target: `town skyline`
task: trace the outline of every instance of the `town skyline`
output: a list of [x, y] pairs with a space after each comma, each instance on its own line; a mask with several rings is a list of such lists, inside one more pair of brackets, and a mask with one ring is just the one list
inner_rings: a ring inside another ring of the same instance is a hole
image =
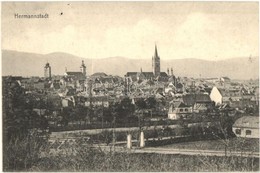
[[[245, 3], [239, 2], [235, 3], [219, 2], [202, 3], [196, 2], [187, 2], [183, 3], [177, 2], [113, 2], [49, 3], [45, 2], [36, 4], [32, 3], [9, 3], [3, 3], [2, 17], [2, 36], [2, 49], [45, 54], [56, 52], [63, 52], [89, 59], [98, 59], [117, 56], [135, 59], [150, 59], [155, 44], [159, 45], [159, 51], [162, 58], [166, 60], [171, 59], [182, 59], [193, 58], [207, 60], [222, 60], [237, 57], [243, 57], [258, 56], [259, 52], [258, 47], [258, 9], [258, 3]], [[50, 18], [44, 19], [16, 19], [13, 14], [24, 14], [23, 9], [26, 7], [28, 14], [48, 14]]]
[[259, 42], [259, 11], [258, 2], [99, 2], [2, 2], [1, 29], [2, 37], [1, 57], [2, 93], [2, 170], [8, 172], [72, 172], [202, 172], [222, 172], [259, 171]]
[[[113, 57], [101, 59], [87, 59], [82, 57], [78, 57], [70, 54], [56, 52], [51, 54], [38, 54], [21, 52], [6, 50], [2, 50], [2, 75], [4, 76], [8, 75], [29, 76], [43, 76], [43, 67], [48, 62], [52, 66], [53, 74], [56, 75], [60, 75], [65, 73], [65, 69], [72, 70], [78, 70], [82, 60], [84, 60], [87, 67], [87, 76], [97, 72], [103, 72], [109, 75], [115, 75], [124, 76], [128, 72], [140, 72], [141, 68], [144, 72], [148, 72], [152, 70], [152, 58], [154, 50], [150, 52], [151, 58], [149, 59], [133, 59], [122, 57]], [[199, 78], [205, 78], [227, 76], [233, 79], [258, 79], [259, 62], [258, 57], [246, 57], [215, 61], [211, 61], [196, 59], [176, 59], [168, 60], [161, 57], [160, 47], [158, 47], [158, 51], [161, 61], [161, 70], [166, 72], [168, 68], [173, 68], [175, 75]]]

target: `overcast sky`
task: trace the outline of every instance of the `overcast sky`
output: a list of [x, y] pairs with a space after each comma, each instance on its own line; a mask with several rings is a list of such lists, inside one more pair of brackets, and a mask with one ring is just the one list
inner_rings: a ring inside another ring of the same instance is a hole
[[[171, 59], [194, 58], [213, 60], [218, 60], [236, 57], [241, 57], [258, 56], [259, 51], [258, 46], [259, 39], [258, 34], [258, 2], [155, 2], [32, 2], [28, 3], [16, 2], [2, 2], [2, 49], [6, 49], [13, 50], [46, 54], [54, 52], [64, 52], [87, 58], [103, 58], [117, 56], [121, 56], [131, 58], [151, 58], [154, 51], [154, 44], [157, 44], [159, 54], [162, 59]], [[15, 19], [14, 13], [23, 14], [49, 14], [49, 19]]]

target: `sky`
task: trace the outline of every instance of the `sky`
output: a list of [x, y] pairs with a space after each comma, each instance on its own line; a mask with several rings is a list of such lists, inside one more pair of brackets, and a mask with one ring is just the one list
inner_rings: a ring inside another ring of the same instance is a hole
[[[63, 52], [86, 58], [104, 58], [117, 56], [131, 58], [142, 59], [151, 58], [154, 52], [154, 45], [157, 44], [159, 56], [163, 59], [176, 59], [193, 58], [209, 60], [223, 60], [228, 58], [241, 57], [258, 56], [259, 52], [259, 26], [258, 21], [259, 19], [258, 2], [2, 2], [2, 49], [12, 50], [45, 54], [56, 52]], [[46, 14], [50, 15], [48, 19], [16, 19], [13, 14]]]

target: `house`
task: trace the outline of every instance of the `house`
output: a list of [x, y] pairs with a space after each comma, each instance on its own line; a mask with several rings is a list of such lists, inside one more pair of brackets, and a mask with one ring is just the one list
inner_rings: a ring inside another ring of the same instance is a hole
[[179, 101], [177, 102], [170, 103], [170, 107], [168, 113], [168, 118], [171, 119], [176, 120], [182, 118], [180, 117], [185, 118], [186, 118], [192, 115], [192, 107], [188, 106], [182, 102]]
[[231, 79], [227, 77], [220, 77], [220, 81], [224, 83], [230, 83], [231, 81]]
[[209, 95], [205, 94], [185, 94], [184, 96], [183, 94], [182, 100], [183, 98], [183, 103], [189, 106], [194, 106], [195, 103], [201, 103], [210, 104], [212, 103], [210, 98]]
[[33, 111], [37, 113], [39, 116], [44, 115], [45, 115], [46, 109], [42, 109], [34, 108]]
[[234, 132], [237, 137], [250, 138], [259, 138], [259, 116], [244, 116], [236, 120], [232, 127], [232, 131]]
[[222, 95], [218, 89], [218, 88], [214, 86], [211, 91], [210, 94], [210, 99], [215, 102], [215, 105], [219, 105], [222, 104]]
[[72, 96], [76, 95], [76, 89], [75, 89], [72, 87], [67, 87], [64, 94], [66, 95], [64, 96]]
[[85, 105], [87, 107], [92, 106], [90, 105], [94, 106], [98, 106], [109, 107], [109, 101], [108, 97], [100, 96], [102, 97], [98, 97], [86, 98]]
[[183, 93], [185, 89], [184, 88], [183, 84], [181, 83], [177, 83], [176, 86], [176, 92], [179, 93]]
[[200, 112], [204, 112], [208, 110], [212, 109], [212, 102], [208, 94], [204, 94], [198, 93], [200, 94], [187, 94], [183, 95], [182, 100], [183, 98], [183, 103], [193, 108], [193, 112], [197, 112], [196, 113]]
[[50, 86], [50, 88], [54, 88], [52, 89], [57, 90], [61, 88], [60, 85], [60, 83], [52, 83]]
[[73, 96], [71, 97], [69, 97], [63, 98], [61, 103], [62, 105], [62, 107], [71, 107], [75, 106], [75, 100]]
[[215, 83], [220, 79], [216, 78], [205, 78], [204, 81], [210, 83]]
[[164, 92], [165, 90], [165, 93], [171, 92], [175, 92], [176, 91], [176, 87], [174, 86], [173, 82], [171, 82], [166, 86]]
[[45, 82], [43, 81], [38, 81], [33, 83], [35, 84], [33, 85], [34, 87], [34, 89], [44, 90], [45, 88]]
[[96, 79], [94, 78], [105, 77], [108, 75], [106, 73], [102, 72], [97, 72], [93, 74], [92, 73], [91, 78]]
[[132, 81], [137, 81], [141, 80], [150, 79], [150, 80], [154, 78], [154, 76], [153, 72], [127, 72], [125, 76], [128, 77], [130, 77]]
[[254, 100], [254, 96], [255, 97], [253, 93], [244, 88], [232, 88], [226, 89], [214, 87], [213, 88], [211, 91], [210, 96], [211, 100], [215, 102], [216, 105], [223, 104], [229, 104], [231, 107], [236, 108], [244, 109], [244, 108], [249, 106], [256, 105], [256, 101]]

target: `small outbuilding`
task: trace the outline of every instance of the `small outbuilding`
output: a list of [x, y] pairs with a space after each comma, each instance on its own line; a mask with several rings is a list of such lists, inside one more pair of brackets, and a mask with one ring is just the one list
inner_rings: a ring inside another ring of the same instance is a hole
[[232, 131], [234, 132], [237, 137], [252, 138], [259, 138], [259, 116], [244, 116], [236, 120], [232, 127]]

